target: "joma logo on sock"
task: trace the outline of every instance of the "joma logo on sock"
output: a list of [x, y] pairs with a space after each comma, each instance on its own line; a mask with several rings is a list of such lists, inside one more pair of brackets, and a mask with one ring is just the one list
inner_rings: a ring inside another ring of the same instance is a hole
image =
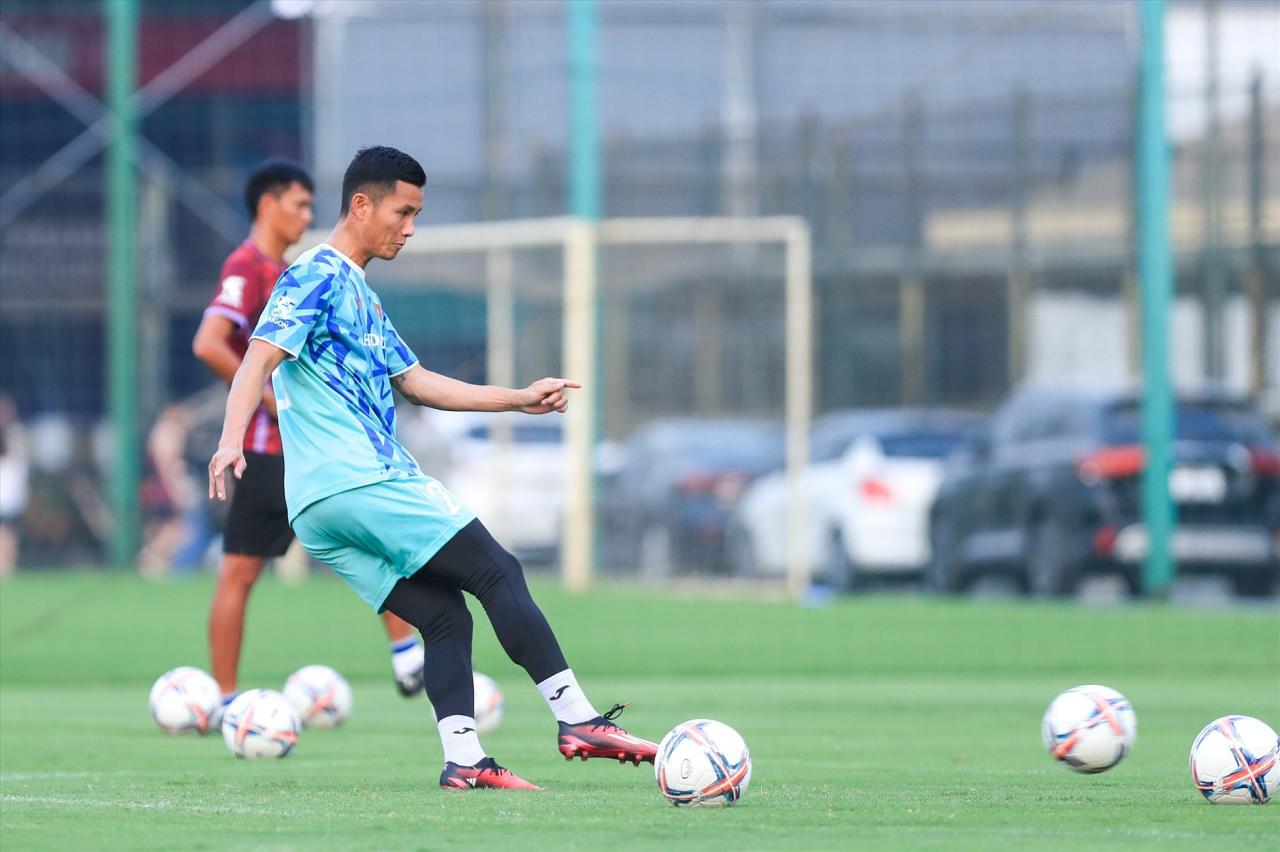
[[558, 688], [555, 694], [551, 696], [549, 700], [553, 701], [558, 700], [569, 687], [567, 684]]
[[468, 726], [463, 728], [463, 729], [452, 732], [456, 735], [460, 735], [464, 734], [468, 732], [473, 732], [476, 730], [473, 728]]

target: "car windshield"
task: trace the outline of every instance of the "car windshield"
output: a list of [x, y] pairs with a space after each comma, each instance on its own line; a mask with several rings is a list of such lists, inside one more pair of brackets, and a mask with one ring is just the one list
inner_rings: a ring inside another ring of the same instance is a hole
[[707, 468], [720, 468], [765, 469], [782, 465], [784, 447], [781, 431], [769, 426], [747, 424], [696, 425], [665, 433], [655, 444], [655, 448], [686, 463]]
[[[1229, 403], [1180, 403], [1177, 407], [1176, 439], [1184, 441], [1227, 441], [1251, 445], [1268, 446], [1274, 443], [1274, 437], [1260, 416], [1245, 405]], [[1128, 402], [1110, 407], [1104, 416], [1102, 431], [1105, 442], [1112, 445], [1135, 444], [1141, 442], [1141, 419], [1140, 408], [1136, 402]]]
[[824, 418], [816, 424], [812, 434], [811, 459], [817, 462], [830, 461], [843, 455], [852, 442], [863, 436], [872, 436], [877, 440], [885, 457], [936, 459], [947, 457], [964, 438], [975, 422], [972, 418], [958, 416], [914, 417], [835, 416]]
[[884, 456], [890, 458], [906, 458], [939, 459], [947, 457], [961, 442], [965, 433], [961, 431], [949, 432], [930, 430], [920, 430], [880, 435], [879, 442]]
[[[562, 431], [559, 425], [550, 424], [517, 424], [512, 426], [511, 433], [513, 442], [525, 444], [551, 444], [560, 443], [563, 439]], [[479, 424], [467, 429], [467, 437], [472, 440], [485, 441], [492, 440], [490, 424]]]

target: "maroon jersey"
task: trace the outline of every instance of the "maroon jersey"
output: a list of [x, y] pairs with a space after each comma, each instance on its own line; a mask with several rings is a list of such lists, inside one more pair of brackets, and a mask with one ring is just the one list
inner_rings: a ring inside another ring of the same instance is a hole
[[[229, 343], [242, 358], [247, 350], [250, 337], [269, 298], [274, 285], [286, 266], [266, 256], [247, 238], [227, 258], [222, 267], [218, 291], [205, 311], [205, 315], [214, 314], [225, 317], [236, 324]], [[253, 415], [244, 440], [244, 450], [279, 455], [283, 453], [278, 423], [261, 405]]]

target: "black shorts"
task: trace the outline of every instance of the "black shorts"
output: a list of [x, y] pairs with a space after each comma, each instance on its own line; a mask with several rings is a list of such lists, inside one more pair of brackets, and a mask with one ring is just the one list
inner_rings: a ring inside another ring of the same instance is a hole
[[284, 486], [284, 460], [282, 456], [245, 451], [247, 466], [241, 479], [235, 482], [223, 542], [223, 550], [225, 554], [271, 557], [283, 555], [291, 544], [294, 536], [288, 520]]

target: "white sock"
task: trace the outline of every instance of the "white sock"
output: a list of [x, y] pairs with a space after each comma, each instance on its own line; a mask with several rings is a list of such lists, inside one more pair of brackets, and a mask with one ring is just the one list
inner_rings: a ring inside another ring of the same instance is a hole
[[578, 724], [594, 718], [599, 714], [584, 694], [571, 669], [566, 669], [537, 684], [537, 688], [545, 700], [558, 721], [568, 724]]
[[424, 659], [424, 650], [415, 637], [411, 636], [391, 643], [391, 652], [393, 671], [397, 679], [414, 673], [422, 668]]
[[461, 766], [473, 766], [485, 758], [486, 754], [480, 744], [476, 730], [476, 723], [473, 717], [454, 715], [439, 720], [437, 725], [443, 747], [445, 760]]

